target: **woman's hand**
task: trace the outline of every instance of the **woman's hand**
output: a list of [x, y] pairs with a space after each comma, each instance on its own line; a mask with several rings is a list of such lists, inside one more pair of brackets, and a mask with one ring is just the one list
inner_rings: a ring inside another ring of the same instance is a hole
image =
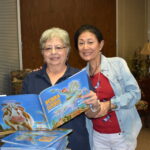
[[96, 114], [94, 118], [97, 118], [105, 116], [107, 113], [108, 115], [108, 113], [111, 109], [111, 101], [108, 101], [104, 102], [100, 102], [101, 109], [100, 109], [99, 113]]
[[95, 109], [99, 109], [100, 105], [99, 107], [99, 101], [95, 92], [91, 91], [89, 93], [81, 97], [87, 100], [84, 101], [85, 104], [90, 105], [91, 108], [97, 110]]
[[95, 116], [100, 110], [100, 105], [99, 101], [95, 92], [91, 91], [89, 93], [81, 97], [87, 100], [84, 101], [84, 103], [90, 106], [90, 109], [89, 109], [84, 113], [88, 116], [87, 117], [91, 118], [95, 118]]
[[42, 66], [38, 67], [40, 68], [36, 68], [32, 70], [33, 72], [38, 71], [42, 69]]

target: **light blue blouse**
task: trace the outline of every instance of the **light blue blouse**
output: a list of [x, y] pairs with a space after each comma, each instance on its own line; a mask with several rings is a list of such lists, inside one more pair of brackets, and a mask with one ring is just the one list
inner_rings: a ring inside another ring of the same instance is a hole
[[[119, 123], [121, 130], [121, 134], [123, 134], [124, 135], [126, 140], [129, 145], [134, 142], [135, 142], [138, 135], [142, 126], [141, 120], [135, 106], [136, 103], [140, 100], [141, 96], [141, 92], [137, 82], [134, 77], [131, 73], [124, 59], [117, 57], [107, 58], [103, 55], [101, 55], [101, 66], [100, 64], [101, 69], [101, 73], [102, 73], [108, 78], [111, 85], [114, 91], [115, 95], [111, 100], [111, 103], [117, 106], [117, 107], [114, 111], [116, 112]], [[91, 147], [92, 145], [92, 132], [93, 128], [92, 127], [92, 123], [90, 119], [87, 119], [87, 128], [89, 132]], [[89, 65], [88, 63], [86, 68], [89, 73]]]

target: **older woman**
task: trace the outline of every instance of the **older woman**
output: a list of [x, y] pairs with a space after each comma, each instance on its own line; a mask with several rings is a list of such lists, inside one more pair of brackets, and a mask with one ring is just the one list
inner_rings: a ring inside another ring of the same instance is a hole
[[[22, 93], [30, 94], [33, 93], [38, 94], [44, 89], [51, 86], [56, 84], [66, 79], [72, 75], [78, 72], [79, 70], [70, 66], [66, 63], [70, 49], [70, 42], [68, 33], [64, 30], [59, 28], [53, 28], [46, 30], [42, 35], [40, 39], [41, 52], [43, 56], [45, 64], [43, 66], [41, 70], [35, 71], [31, 73], [24, 79]], [[90, 150], [89, 139], [88, 133], [86, 127], [85, 119], [85, 115], [81, 114], [67, 123], [61, 126], [61, 128], [69, 128], [73, 129], [73, 133], [69, 135], [69, 148], [71, 148], [71, 150]], [[91, 92], [86, 95], [86, 97], [88, 97], [86, 101], [87, 104], [92, 104], [93, 108], [94, 110], [95, 108], [98, 112], [99, 105], [97, 108], [98, 103], [97, 102], [97, 97], [95, 93], [91, 91]]]
[[[102, 48], [103, 50], [104, 42], [103, 37], [100, 31], [95, 27], [91, 25], [82, 25], [76, 32], [74, 37], [75, 45], [76, 49], [78, 50], [80, 55], [82, 59], [88, 62], [87, 69], [92, 82], [93, 87], [94, 87], [100, 102], [101, 107], [101, 111], [92, 119], [93, 127], [93, 150], [135, 150], [136, 146], [136, 139], [139, 132], [141, 128], [141, 121], [136, 109], [135, 105], [140, 99], [141, 93], [138, 85], [135, 79], [131, 73], [124, 59], [118, 57], [108, 58], [101, 54]], [[88, 117], [92, 118], [89, 113], [86, 113]]]

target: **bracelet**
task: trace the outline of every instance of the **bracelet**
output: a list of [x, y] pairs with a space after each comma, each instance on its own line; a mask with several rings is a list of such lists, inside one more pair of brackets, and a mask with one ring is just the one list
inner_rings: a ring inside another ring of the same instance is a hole
[[93, 113], [94, 112], [98, 111], [100, 108], [100, 101], [98, 99], [98, 106], [99, 104], [98, 108], [93, 108], [93, 105], [91, 103], [90, 108]]

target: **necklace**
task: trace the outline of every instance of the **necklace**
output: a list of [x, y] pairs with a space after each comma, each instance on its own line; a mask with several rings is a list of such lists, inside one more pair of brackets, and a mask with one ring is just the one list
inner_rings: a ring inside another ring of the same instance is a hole
[[98, 74], [98, 79], [96, 85], [94, 87], [96, 90], [100, 85], [100, 71]]
[[[95, 87], [93, 84], [95, 90], [96, 89], [100, 86], [100, 72], [99, 70], [97, 80]], [[97, 75], [94, 73], [94, 74], [90, 76], [93, 77], [95, 76], [93, 75], [96, 75], [95, 78]]]
[[90, 76], [94, 76], [97, 72], [98, 74], [98, 79], [95, 86], [94, 87], [96, 90], [100, 85], [100, 60], [98, 60], [97, 62], [96, 60], [95, 66], [97, 67], [92, 67], [92, 64], [89, 69], [91, 70], [89, 70], [90, 72]]

